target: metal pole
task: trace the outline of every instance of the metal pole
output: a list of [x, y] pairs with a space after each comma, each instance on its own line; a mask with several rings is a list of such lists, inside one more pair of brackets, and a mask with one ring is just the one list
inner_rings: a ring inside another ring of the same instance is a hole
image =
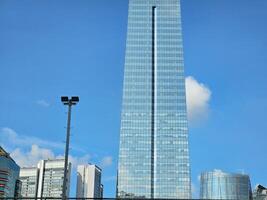
[[65, 150], [65, 154], [64, 171], [64, 177], [63, 184], [62, 195], [63, 199], [67, 199], [66, 193], [67, 181], [68, 165], [69, 146], [70, 135], [70, 131], [71, 115], [71, 110], [72, 102], [73, 101], [69, 100], [68, 105], [68, 115], [67, 128], [66, 143]]

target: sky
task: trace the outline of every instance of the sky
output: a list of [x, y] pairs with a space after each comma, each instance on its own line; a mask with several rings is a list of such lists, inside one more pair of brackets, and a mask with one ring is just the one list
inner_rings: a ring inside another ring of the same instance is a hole
[[[73, 108], [72, 119], [70, 160], [73, 164], [71, 186], [71, 196], [75, 196], [76, 184], [75, 169], [78, 164], [95, 163], [103, 169], [104, 197], [114, 197], [115, 193], [120, 124], [124, 61], [126, 41], [128, 0], [0, 0], [0, 7], [0, 133], [0, 145], [10, 152], [20, 166], [33, 166], [41, 159], [62, 157], [64, 153], [64, 144], [66, 129], [67, 109], [60, 101], [60, 96], [80, 96], [80, 103]], [[201, 172], [219, 169], [228, 172], [245, 173], [250, 175], [253, 189], [257, 183], [267, 186], [266, 132], [267, 128], [266, 118], [267, 102], [267, 25], [267, 0], [181, 0], [187, 99], [193, 196], [197, 198], [199, 194], [199, 176]]]

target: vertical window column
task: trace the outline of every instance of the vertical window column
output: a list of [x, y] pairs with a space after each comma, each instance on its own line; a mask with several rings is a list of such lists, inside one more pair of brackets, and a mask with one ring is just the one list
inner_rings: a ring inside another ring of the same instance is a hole
[[156, 27], [156, 8], [154, 5], [152, 8], [152, 75], [152, 81], [151, 85], [152, 85], [151, 91], [152, 89], [151, 100], [152, 98], [151, 107], [152, 105], [151, 110], [151, 198], [154, 198], [154, 186], [155, 162], [155, 158], [156, 160], [155, 152], [156, 154], [155, 147], [155, 135], [156, 127], [155, 129], [156, 121], [156, 113], [155, 115], [156, 109], [156, 99], [157, 91], [156, 93], [157, 85], [156, 81], [157, 71], [157, 64], [156, 59], [157, 55], [156, 33], [157, 32]]

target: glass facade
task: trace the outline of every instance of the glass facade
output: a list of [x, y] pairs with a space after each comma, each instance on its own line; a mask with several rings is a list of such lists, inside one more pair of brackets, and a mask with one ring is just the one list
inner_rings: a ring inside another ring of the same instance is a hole
[[250, 179], [248, 175], [238, 174], [230, 174], [222, 172], [223, 171], [215, 170], [217, 171], [210, 172], [206, 172], [201, 174], [201, 182], [200, 195], [200, 199], [224, 199], [245, 200], [252, 200], [252, 193], [251, 188]]
[[168, 198], [185, 199], [191, 198], [189, 154], [188, 141], [188, 129], [186, 107], [183, 52], [180, 7], [180, 0], [129, 0], [128, 30], [127, 37], [122, 108], [119, 159], [117, 191], [117, 197], [124, 197]]
[[19, 189], [18, 184], [19, 174], [20, 168], [15, 162], [4, 149], [0, 147], [0, 198], [3, 197], [18, 197], [18, 191]]

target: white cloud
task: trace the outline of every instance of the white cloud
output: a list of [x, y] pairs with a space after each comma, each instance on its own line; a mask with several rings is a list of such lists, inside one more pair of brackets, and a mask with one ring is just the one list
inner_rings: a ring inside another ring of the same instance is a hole
[[50, 105], [51, 104], [44, 100], [39, 100], [35, 102], [37, 103], [37, 104], [43, 107], [49, 107]]
[[209, 102], [211, 98], [211, 92], [209, 88], [205, 85], [203, 83], [199, 83], [194, 77], [190, 76], [186, 78], [186, 90], [187, 106], [188, 118], [190, 123], [198, 121], [203, 121], [201, 120], [206, 119], [209, 113]]
[[102, 159], [100, 164], [102, 168], [103, 167], [104, 168], [112, 165], [113, 161], [113, 158], [111, 156], [107, 156]]
[[[0, 145], [5, 147], [10, 152], [11, 156], [21, 167], [26, 166], [35, 166], [40, 160], [45, 159], [63, 158], [63, 155], [56, 155], [53, 150], [58, 149], [64, 152], [64, 144], [41, 139], [40, 138], [21, 135], [18, 135], [13, 129], [9, 128], [0, 128]], [[90, 156], [88, 153], [80, 157], [77, 157], [70, 155], [69, 160], [74, 168], [80, 164], [85, 164], [89, 162]]]
[[26, 146], [30, 147], [34, 144], [38, 145], [39, 146], [44, 146], [50, 148], [60, 149], [64, 149], [64, 144], [62, 143], [55, 142], [41, 139], [36, 137], [22, 135], [18, 135], [13, 129], [5, 127], [0, 129], [0, 144], [4, 143], [7, 144], [12, 147], [22, 146]]
[[55, 158], [55, 156], [53, 152], [49, 149], [41, 148], [37, 145], [33, 144], [30, 150], [31, 151], [24, 151], [20, 148], [16, 148], [12, 153], [11, 151], [11, 157], [16, 161], [18, 165], [22, 167], [29, 166], [35, 166], [38, 162], [39, 160], [46, 159], [51, 159]]
[[[17, 148], [13, 151], [11, 153], [11, 157], [17, 162], [19, 166], [23, 167], [32, 166], [36, 166], [39, 161], [45, 159], [61, 159], [65, 157], [62, 155], [55, 155], [55, 153], [50, 149], [42, 148], [37, 145], [33, 144], [30, 150], [28, 152], [26, 149], [26, 151], [21, 148]], [[87, 154], [81, 157], [77, 157], [70, 155], [69, 158], [69, 162], [71, 162], [73, 168], [75, 168], [78, 166], [76, 165], [84, 164], [88, 163], [91, 155]]]

